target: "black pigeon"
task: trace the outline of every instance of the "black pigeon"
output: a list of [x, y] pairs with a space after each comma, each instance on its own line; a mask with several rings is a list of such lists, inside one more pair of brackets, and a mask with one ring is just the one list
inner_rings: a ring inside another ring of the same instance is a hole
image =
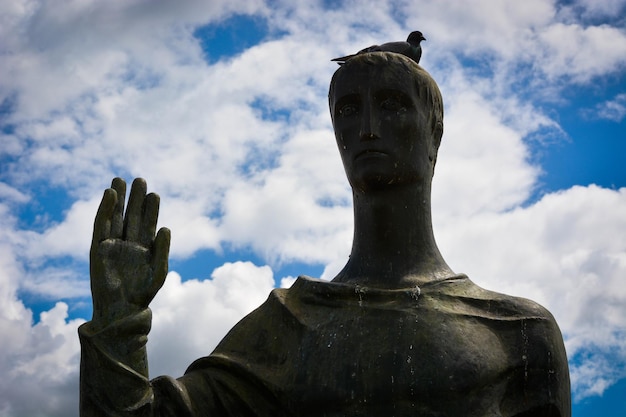
[[414, 31], [409, 34], [407, 41], [401, 41], [385, 43], [381, 45], [373, 45], [361, 50], [355, 54], [332, 59], [331, 61], [337, 62], [341, 66], [350, 59], [357, 55], [370, 52], [393, 52], [405, 55], [417, 63], [419, 63], [422, 53], [422, 49], [420, 43], [422, 40], [426, 40], [420, 31]]

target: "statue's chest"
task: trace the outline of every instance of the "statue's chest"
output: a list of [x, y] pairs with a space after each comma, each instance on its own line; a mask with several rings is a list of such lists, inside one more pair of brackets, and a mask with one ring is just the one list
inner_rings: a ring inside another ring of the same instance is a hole
[[338, 311], [310, 327], [304, 335], [297, 359], [294, 386], [307, 388], [300, 396], [308, 397], [313, 402], [319, 400], [329, 401], [390, 402], [394, 403], [411, 402], [427, 403], [438, 398], [445, 399], [466, 394], [498, 380], [505, 370], [511, 367], [512, 353], [502, 342], [503, 335], [516, 332], [514, 323], [491, 322], [470, 315], [443, 313], [435, 308], [413, 308], [405, 309], [366, 308]]

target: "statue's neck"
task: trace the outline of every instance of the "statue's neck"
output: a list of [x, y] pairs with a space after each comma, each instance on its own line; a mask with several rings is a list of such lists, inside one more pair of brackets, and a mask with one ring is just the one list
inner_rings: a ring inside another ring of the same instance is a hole
[[388, 288], [408, 287], [447, 277], [453, 274], [437, 248], [432, 229], [430, 201], [430, 187], [418, 187], [412, 186], [363, 192], [357, 190], [353, 192], [355, 223], [353, 245], [349, 261], [335, 279], [336, 282], [348, 282], [375, 287]]

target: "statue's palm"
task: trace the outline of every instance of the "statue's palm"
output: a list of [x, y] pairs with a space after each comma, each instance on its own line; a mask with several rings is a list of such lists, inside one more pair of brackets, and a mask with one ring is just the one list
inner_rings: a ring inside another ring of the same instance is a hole
[[167, 274], [170, 231], [164, 227], [155, 235], [159, 204], [159, 197], [155, 194], [146, 194], [146, 182], [140, 178], [133, 182], [125, 217], [124, 214], [124, 200], [126, 185], [123, 180], [115, 178], [111, 188], [106, 190], [96, 216], [90, 258], [91, 284], [94, 308], [92, 320], [95, 326], [101, 328], [116, 320], [146, 308], [163, 284]]

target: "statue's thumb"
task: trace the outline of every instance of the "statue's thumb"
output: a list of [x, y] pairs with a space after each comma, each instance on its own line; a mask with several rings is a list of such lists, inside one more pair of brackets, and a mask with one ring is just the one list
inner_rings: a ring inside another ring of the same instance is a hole
[[164, 227], [159, 230], [154, 241], [152, 263], [153, 261], [153, 279], [150, 290], [150, 301], [152, 299], [163, 285], [168, 272], [168, 260], [171, 237], [171, 233], [169, 229]]

